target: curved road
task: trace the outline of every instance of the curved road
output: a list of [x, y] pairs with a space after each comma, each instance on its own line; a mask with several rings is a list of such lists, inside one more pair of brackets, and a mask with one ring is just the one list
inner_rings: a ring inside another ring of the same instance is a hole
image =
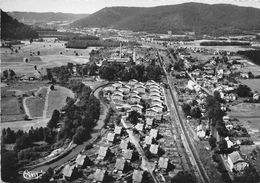
[[[45, 172], [46, 171], [47, 171], [49, 167], [54, 168], [58, 167], [74, 158], [83, 150], [85, 149], [86, 145], [90, 144], [93, 140], [94, 139], [96, 139], [99, 134], [100, 130], [103, 128], [105, 117], [106, 119], [106, 114], [108, 110], [107, 106], [105, 104], [101, 99], [101, 107], [103, 108], [102, 113], [102, 115], [101, 113], [98, 122], [97, 120], [97, 124], [93, 129], [93, 131], [91, 135], [91, 139], [90, 139], [82, 144], [77, 146], [70, 152], [66, 155], [60, 159], [52, 163], [40, 166], [31, 170], [34, 170], [41, 171], [41, 170]], [[104, 84], [95, 88], [93, 93], [95, 96], [95, 97], [99, 98], [99, 95], [98, 95], [103, 86], [108, 85], [106, 84], [108, 83]]]

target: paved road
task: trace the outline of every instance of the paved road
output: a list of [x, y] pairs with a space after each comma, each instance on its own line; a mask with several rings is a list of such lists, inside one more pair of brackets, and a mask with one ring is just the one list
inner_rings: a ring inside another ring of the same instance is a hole
[[[104, 124], [104, 120], [106, 117], [106, 116], [108, 109], [106, 105], [105, 105], [100, 99], [103, 110], [102, 115], [101, 113], [98, 122], [97, 120], [97, 125], [94, 127], [93, 132], [91, 135], [91, 139], [87, 141], [82, 144], [75, 147], [72, 151], [62, 158], [52, 163], [35, 168], [32, 170], [36, 170], [41, 171], [41, 170], [46, 171], [51, 167], [54, 168], [58, 167], [69, 161], [78, 155], [81, 151], [85, 149], [86, 145], [87, 145], [93, 142], [94, 138], [95, 140], [99, 134], [100, 130], [102, 129]], [[102, 88], [100, 85], [97, 89], [95, 89], [94, 95], [98, 98], [99, 98], [98, 94], [99, 92]]]
[[153, 165], [154, 167], [153, 163], [149, 162], [148, 158], [146, 156], [144, 151], [139, 143], [139, 141], [135, 136], [133, 133], [133, 131], [129, 129], [129, 128], [125, 122], [124, 119], [121, 118], [121, 122], [126, 130], [129, 136], [131, 143], [133, 143], [135, 146], [139, 154], [142, 158], [142, 167], [143, 165], [142, 169], [148, 171], [151, 175], [154, 181], [155, 182], [157, 183], [158, 181], [155, 175], [154, 176], [153, 168], [154, 170]]

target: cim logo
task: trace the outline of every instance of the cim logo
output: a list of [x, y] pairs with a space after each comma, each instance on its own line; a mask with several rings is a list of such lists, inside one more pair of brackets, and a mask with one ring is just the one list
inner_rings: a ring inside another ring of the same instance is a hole
[[38, 171], [31, 171], [25, 170], [23, 173], [23, 177], [28, 180], [30, 180], [41, 179], [43, 174], [44, 174], [46, 173], [41, 170], [40, 172]]

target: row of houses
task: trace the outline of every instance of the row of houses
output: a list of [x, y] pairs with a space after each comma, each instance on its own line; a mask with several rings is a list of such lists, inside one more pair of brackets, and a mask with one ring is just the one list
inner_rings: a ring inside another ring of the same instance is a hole
[[[145, 83], [139, 82], [135, 79], [131, 80], [127, 83], [120, 82], [120, 81], [106, 87], [104, 90], [105, 91], [111, 95], [107, 95], [117, 106], [119, 108], [126, 108], [129, 110], [135, 110], [139, 112], [139, 113], [143, 113], [144, 112], [146, 116], [153, 117], [157, 117], [159, 118], [165, 107], [164, 102], [163, 88], [157, 83], [155, 81], [151, 80]], [[140, 105], [142, 100], [148, 102], [150, 107], [143, 111], [144, 106]]]

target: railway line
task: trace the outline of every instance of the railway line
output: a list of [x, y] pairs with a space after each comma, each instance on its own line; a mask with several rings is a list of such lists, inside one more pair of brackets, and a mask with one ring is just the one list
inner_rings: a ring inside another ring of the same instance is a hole
[[166, 72], [165, 66], [163, 62], [160, 54], [158, 50], [157, 49], [157, 53], [160, 61], [161, 67], [162, 67], [165, 74], [167, 83], [169, 87], [170, 93], [170, 97], [172, 101], [173, 106], [170, 106], [170, 110], [172, 111], [173, 117], [176, 119], [172, 121], [173, 125], [175, 125], [179, 126], [180, 134], [182, 138], [184, 147], [186, 148], [186, 151], [193, 166], [195, 170], [195, 173], [197, 177], [201, 183], [210, 183], [210, 180], [204, 167], [201, 161], [197, 151], [193, 144], [187, 131], [186, 126], [182, 118], [178, 109], [177, 100], [173, 92], [172, 81], [171, 75]]

